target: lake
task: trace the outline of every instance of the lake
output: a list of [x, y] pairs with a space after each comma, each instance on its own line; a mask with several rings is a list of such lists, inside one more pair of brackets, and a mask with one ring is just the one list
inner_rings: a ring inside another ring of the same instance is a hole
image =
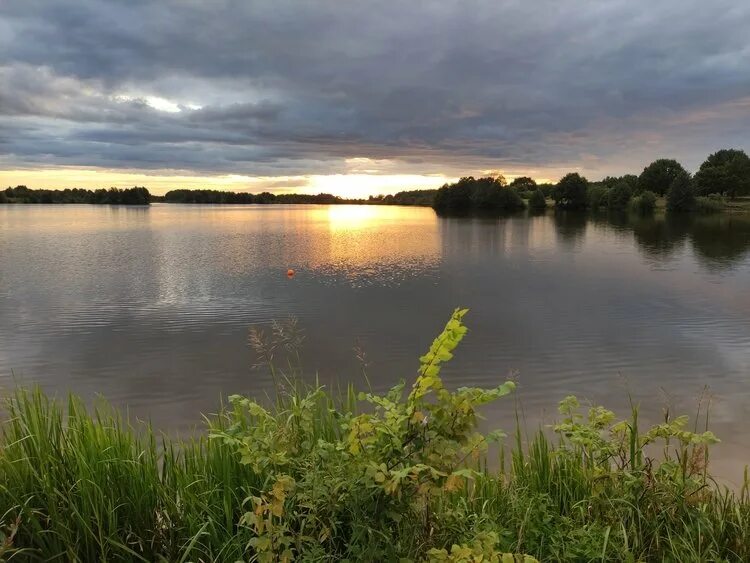
[[[0, 383], [7, 391], [17, 381], [38, 382], [51, 393], [73, 391], [90, 398], [98, 394], [167, 431], [184, 433], [201, 424], [200, 413], [214, 412], [222, 395], [237, 393], [260, 395], [271, 392], [272, 380], [265, 370], [252, 368], [257, 359], [248, 344], [248, 328], [294, 317], [305, 334], [301, 355], [307, 374], [333, 386], [352, 382], [365, 387], [360, 356], [365, 353], [370, 384], [380, 390], [414, 376], [417, 362], [456, 306], [468, 307], [469, 334], [443, 373], [447, 385], [494, 385], [512, 376], [520, 382], [517, 395], [529, 428], [552, 421], [558, 401], [570, 393], [627, 414], [628, 394], [641, 403], [645, 419], [658, 422], [664, 404], [681, 413], [694, 414], [704, 386], [710, 389], [712, 429], [723, 439], [711, 461], [719, 474], [736, 483], [750, 455], [750, 216], [728, 215], [671, 218], [596, 217], [552, 212], [497, 219], [438, 218], [431, 209], [375, 206], [202, 206], [157, 204], [147, 208], [92, 206], [0, 206]], [[511, 430], [516, 401], [507, 398], [487, 412], [489, 423]]]

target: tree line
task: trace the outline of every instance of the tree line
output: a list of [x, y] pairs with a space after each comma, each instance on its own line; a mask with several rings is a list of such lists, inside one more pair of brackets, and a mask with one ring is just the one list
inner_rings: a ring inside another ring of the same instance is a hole
[[244, 192], [239, 192], [212, 190], [198, 190], [178, 189], [167, 192], [163, 197], [163, 201], [167, 203], [214, 204], [329, 204], [358, 203], [362, 200], [352, 200], [326, 193], [314, 194], [275, 194], [268, 192], [255, 194]]
[[715, 211], [721, 209], [721, 198], [733, 199], [750, 195], [750, 159], [744, 151], [736, 149], [723, 149], [710, 155], [693, 176], [675, 159], [658, 159], [644, 168], [640, 175], [628, 174], [617, 177], [608, 177], [593, 183], [577, 173], [568, 173], [556, 184], [538, 184], [530, 177], [518, 177], [508, 184], [503, 176], [482, 178], [466, 177], [454, 183], [444, 185], [434, 194], [433, 207], [440, 213], [452, 213], [513, 211], [521, 208], [543, 209], [551, 198], [557, 207], [564, 209], [632, 209], [644, 212], [654, 209], [658, 197], [666, 197], [666, 208], [671, 211]]
[[285, 194], [236, 192], [202, 189], [198, 190], [178, 189], [169, 191], [163, 196], [152, 196], [145, 187], [98, 189], [33, 190], [21, 185], [0, 192], [0, 203], [80, 203], [146, 205], [151, 202], [206, 204], [355, 204], [431, 206], [440, 213], [489, 213], [514, 211], [528, 207], [533, 210], [545, 209], [548, 200], [553, 200], [556, 207], [564, 209], [631, 209], [646, 212], [654, 209], [658, 197], [665, 197], [667, 209], [671, 211], [714, 211], [722, 208], [721, 199], [750, 196], [750, 157], [741, 149], [722, 149], [710, 155], [693, 176], [675, 159], [658, 159], [646, 166], [639, 175], [628, 174], [592, 182], [577, 173], [566, 174], [559, 182], [538, 184], [530, 177], [519, 177], [508, 183], [503, 176], [478, 178], [469, 176], [435, 190], [405, 190], [392, 195], [371, 196], [367, 199], [349, 199], [326, 193], [314, 194]]
[[41, 189], [33, 190], [21, 185], [14, 188], [10, 187], [0, 193], [0, 203], [39, 204], [101, 204], [124, 205], [149, 205], [151, 198], [149, 191], [144, 187], [136, 187], [124, 189], [117, 188], [90, 190], [76, 188], [72, 189], [57, 190]]

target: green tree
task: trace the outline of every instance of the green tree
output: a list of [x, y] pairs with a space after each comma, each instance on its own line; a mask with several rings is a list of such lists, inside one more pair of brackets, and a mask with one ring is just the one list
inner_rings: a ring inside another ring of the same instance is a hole
[[750, 159], [744, 151], [735, 149], [723, 149], [710, 155], [703, 163], [695, 176], [696, 191], [700, 195], [707, 195], [713, 193], [722, 193], [733, 199], [738, 196], [750, 194]]
[[595, 210], [607, 204], [609, 190], [601, 185], [590, 185], [587, 191], [588, 204], [590, 208]]
[[656, 195], [650, 191], [645, 191], [632, 200], [632, 209], [638, 213], [645, 214], [652, 213], [656, 205]]
[[637, 185], [637, 192], [639, 193], [648, 190], [662, 196], [666, 194], [675, 178], [679, 175], [687, 172], [680, 163], [673, 159], [659, 159], [646, 166], [638, 178]]
[[586, 208], [588, 203], [587, 199], [588, 181], [577, 173], [569, 173], [562, 178], [558, 183], [554, 193], [554, 198], [557, 206], [564, 209], [582, 209]]
[[537, 210], [545, 209], [547, 205], [545, 196], [541, 189], [537, 189], [533, 191], [528, 203], [530, 209]]
[[609, 190], [607, 201], [607, 206], [611, 209], [625, 209], [631, 200], [632, 194], [632, 189], [625, 181], [621, 181]]
[[507, 188], [502, 177], [496, 178], [488, 177], [476, 179], [472, 177], [465, 177], [453, 184], [447, 184], [440, 188], [435, 195], [433, 206], [438, 213], [454, 213], [459, 214], [471, 212], [477, 212], [481, 213], [509, 211], [523, 209], [524, 204], [518, 193], [514, 190]]
[[518, 191], [518, 192], [533, 191], [537, 188], [537, 184], [532, 178], [524, 176], [516, 178], [510, 183], [508, 187], [512, 188]]
[[681, 171], [673, 180], [669, 188], [667, 195], [667, 210], [673, 212], [679, 212], [692, 211], [695, 207], [695, 193], [694, 186], [689, 174], [685, 171]]

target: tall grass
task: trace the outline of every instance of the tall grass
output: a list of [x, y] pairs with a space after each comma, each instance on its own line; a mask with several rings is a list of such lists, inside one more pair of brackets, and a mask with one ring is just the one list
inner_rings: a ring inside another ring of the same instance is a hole
[[623, 421], [599, 406], [583, 410], [574, 397], [563, 399], [553, 439], [541, 430], [527, 439], [521, 428], [500, 443], [498, 463], [487, 463], [486, 442], [493, 436], [475, 433], [477, 406], [499, 398], [513, 388], [507, 383], [493, 390], [444, 390], [438, 370], [465, 333], [459, 317], [422, 358], [419, 373], [408, 397], [401, 386], [384, 395], [357, 395], [350, 387], [341, 395], [286, 379], [271, 406], [237, 396], [216, 416], [207, 419], [206, 435], [186, 441], [158, 436], [147, 424], [133, 424], [103, 403], [87, 409], [78, 397], [56, 402], [37, 389], [16, 391], [7, 399], [0, 451], [0, 560], [103, 561], [208, 561], [359, 560], [466, 561], [519, 560], [535, 558], [544, 561], [750, 561], [750, 497], [746, 486], [736, 492], [717, 486], [708, 473], [708, 451], [715, 438], [704, 428], [688, 429], [686, 418], [666, 416], [661, 424], [641, 430], [637, 406]]

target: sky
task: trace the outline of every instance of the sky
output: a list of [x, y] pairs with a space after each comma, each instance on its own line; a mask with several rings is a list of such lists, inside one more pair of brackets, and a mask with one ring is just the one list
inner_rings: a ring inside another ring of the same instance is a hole
[[359, 196], [438, 186], [459, 176], [500, 174], [555, 181], [566, 172], [577, 171], [592, 179], [640, 171], [655, 158], [675, 158], [694, 171], [709, 153], [728, 146], [750, 151], [750, 2], [743, 0], [525, 0], [344, 1], [340, 0], [0, 0], [0, 185], [25, 184], [32, 188], [97, 187], [144, 185], [157, 194], [172, 188], [207, 188], [245, 191], [300, 192]]

